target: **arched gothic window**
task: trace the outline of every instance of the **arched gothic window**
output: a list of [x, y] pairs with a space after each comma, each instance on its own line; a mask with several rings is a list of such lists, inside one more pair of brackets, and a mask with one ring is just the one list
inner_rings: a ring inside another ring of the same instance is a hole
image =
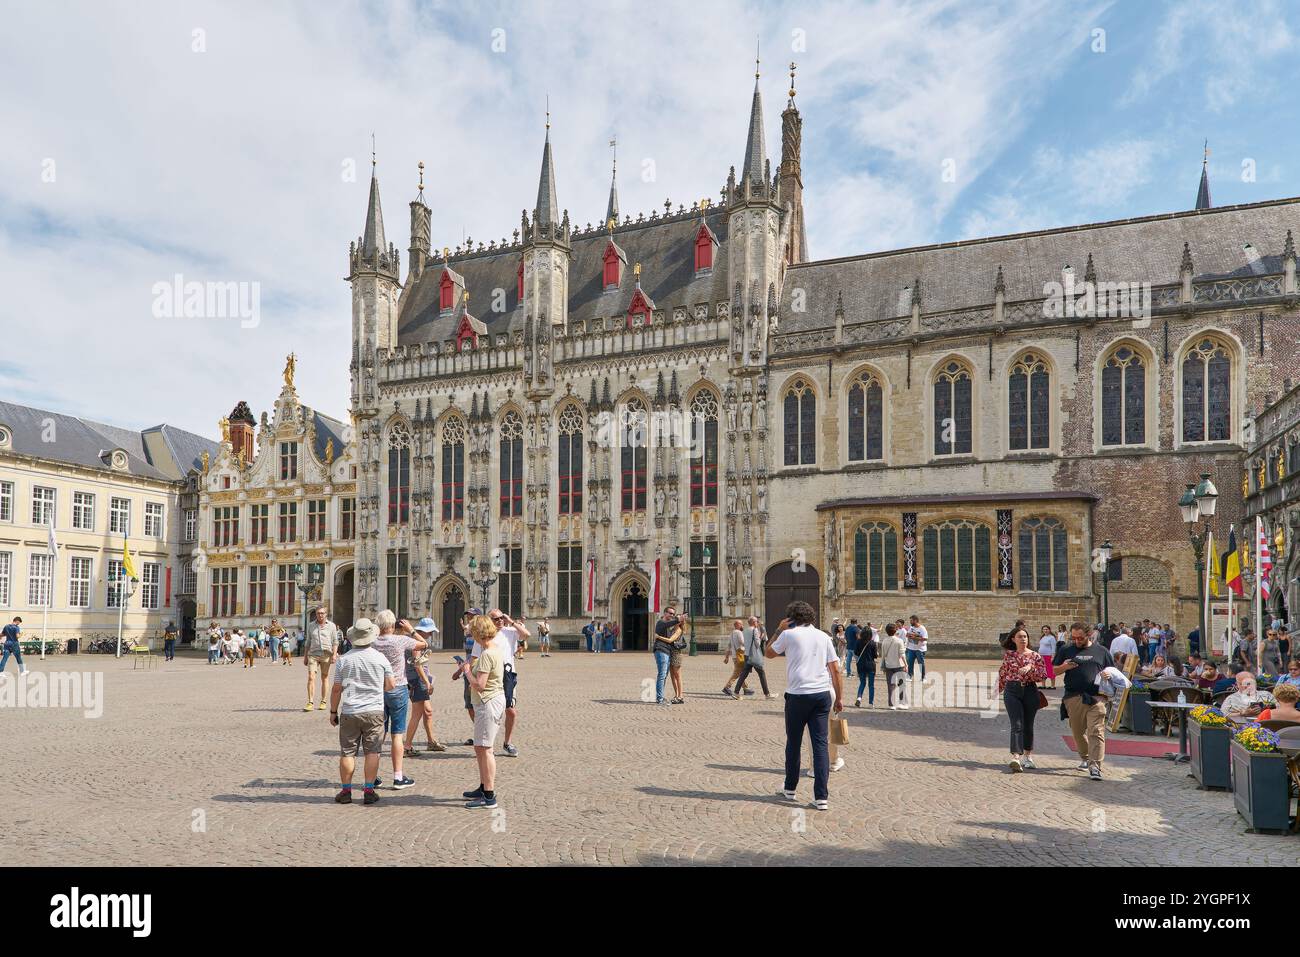
[[558, 448], [557, 452], [559, 491], [559, 514], [580, 514], [583, 510], [583, 439], [583, 415], [577, 406], [569, 404], [561, 411], [558, 421]]
[[719, 405], [717, 397], [711, 390], [703, 389], [693, 398], [691, 405], [690, 493], [692, 507], [712, 506], [717, 504], [718, 436]]
[[1231, 436], [1231, 352], [1223, 342], [1213, 337], [1204, 337], [1185, 355], [1182, 365], [1182, 430], [1184, 442], [1229, 441]]
[[411, 435], [405, 424], [399, 421], [392, 426], [389, 431], [388, 466], [387, 474], [388, 484], [388, 523], [392, 525], [408, 523], [409, 517], [410, 491], [410, 461]]
[[648, 415], [641, 400], [634, 397], [627, 401], [624, 408], [620, 440], [621, 448], [621, 505], [623, 511], [638, 511], [646, 509], [646, 447], [648, 443]]
[[811, 385], [802, 379], [796, 381], [786, 392], [783, 402], [784, 436], [784, 465], [789, 466], [812, 465], [816, 462], [815, 451], [816, 397]]
[[854, 542], [854, 586], [855, 590], [892, 591], [897, 589], [897, 560], [898, 538], [894, 527], [886, 523], [865, 523], [857, 529]]
[[500, 516], [505, 517], [522, 515], [523, 479], [523, 423], [518, 413], [512, 410], [505, 415], [500, 426], [499, 498]]
[[1039, 354], [1026, 353], [1011, 368], [1008, 384], [1009, 445], [1011, 450], [1047, 449], [1050, 445], [1050, 381], [1047, 363]]
[[969, 454], [972, 450], [972, 378], [969, 367], [955, 360], [945, 363], [935, 376], [933, 384], [934, 400], [933, 419], [935, 455]]
[[1146, 365], [1142, 355], [1127, 345], [1120, 345], [1111, 351], [1103, 366], [1101, 376], [1101, 446], [1141, 445], [1146, 443]]
[[880, 380], [873, 372], [863, 371], [853, 377], [848, 386], [848, 461], [877, 461], [883, 458], [883, 390]]
[[461, 519], [464, 515], [464, 469], [466, 432], [464, 420], [458, 417], [447, 420], [442, 429], [442, 466], [441, 477], [442, 499], [442, 516], [444, 521]]
[[1068, 591], [1068, 539], [1066, 531], [1061, 522], [1055, 519], [1031, 518], [1021, 522], [1019, 536], [1020, 589], [1026, 591]]

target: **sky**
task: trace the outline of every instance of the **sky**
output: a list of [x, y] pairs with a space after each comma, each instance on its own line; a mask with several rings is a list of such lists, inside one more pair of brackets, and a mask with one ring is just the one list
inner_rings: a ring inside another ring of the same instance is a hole
[[[286, 354], [296, 352], [299, 398], [329, 415], [347, 418], [352, 298], [346, 281], [348, 244], [363, 230], [373, 139], [388, 239], [404, 251], [421, 160], [435, 248], [508, 236], [535, 201], [548, 102], [560, 206], [583, 225], [603, 218], [616, 137], [621, 210], [634, 213], [716, 196], [744, 151], [758, 46], [768, 155], [777, 166], [790, 61], [796, 61], [809, 253], [815, 259], [1188, 209], [1193, 207], [1207, 139], [1212, 201], [1224, 205], [1300, 195], [1300, 134], [1289, 84], [1299, 45], [1285, 3], [1128, 0], [937, 0], [849, 2], [508, 2], [276, 3], [0, 2], [0, 309], [0, 398], [137, 429], [165, 422], [215, 438], [218, 420], [243, 399], [259, 414], [276, 400]], [[193, 316], [168, 292], [179, 279], [241, 293], [244, 310]]]

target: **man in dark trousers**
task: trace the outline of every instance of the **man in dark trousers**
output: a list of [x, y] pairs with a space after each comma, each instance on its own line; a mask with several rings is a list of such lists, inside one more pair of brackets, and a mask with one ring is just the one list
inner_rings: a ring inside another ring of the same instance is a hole
[[1102, 780], [1101, 767], [1105, 752], [1105, 722], [1108, 698], [1098, 690], [1098, 676], [1103, 669], [1114, 666], [1114, 660], [1108, 649], [1100, 644], [1083, 624], [1075, 621], [1070, 628], [1070, 641], [1058, 647], [1053, 663], [1055, 672], [1063, 677], [1063, 710], [1067, 716], [1080, 758], [1077, 770], [1087, 770], [1091, 779], [1097, 781]]

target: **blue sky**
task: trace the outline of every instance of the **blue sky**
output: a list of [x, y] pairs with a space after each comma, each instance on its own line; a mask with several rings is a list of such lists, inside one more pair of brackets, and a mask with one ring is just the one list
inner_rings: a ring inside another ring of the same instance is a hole
[[[424, 160], [435, 247], [508, 236], [535, 198], [546, 100], [550, 98], [559, 201], [580, 224], [602, 217], [609, 182], [609, 138], [618, 136], [621, 209], [634, 213], [716, 194], [741, 158], [752, 92], [754, 41], [761, 40], [767, 146], [776, 165], [789, 60], [797, 60], [808, 237], [815, 258], [1187, 209], [1193, 206], [1205, 137], [1216, 206], [1300, 194], [1291, 76], [1298, 44], [1281, 3], [1052, 2], [1048, 0], [767, 3], [431, 3], [410, 1], [381, 4], [68, 3], [52, 6], [7, 2], [0, 60], [0, 124], [7, 141], [0, 158], [0, 317], [6, 333], [3, 398], [138, 427], [165, 421], [206, 434], [242, 398], [259, 413], [274, 401], [286, 352], [297, 352], [301, 398], [335, 417], [347, 415], [350, 319], [345, 252], [363, 224], [373, 130], [389, 240], [404, 249], [418, 161]], [[187, 280], [259, 284], [260, 320], [156, 318], [152, 289], [179, 274]]]

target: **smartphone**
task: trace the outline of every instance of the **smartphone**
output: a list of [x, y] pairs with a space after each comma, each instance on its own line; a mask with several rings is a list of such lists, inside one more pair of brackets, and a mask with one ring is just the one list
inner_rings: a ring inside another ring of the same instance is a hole
[[453, 660], [459, 664], [463, 665], [465, 663], [465, 659], [460, 655], [453, 656]]

